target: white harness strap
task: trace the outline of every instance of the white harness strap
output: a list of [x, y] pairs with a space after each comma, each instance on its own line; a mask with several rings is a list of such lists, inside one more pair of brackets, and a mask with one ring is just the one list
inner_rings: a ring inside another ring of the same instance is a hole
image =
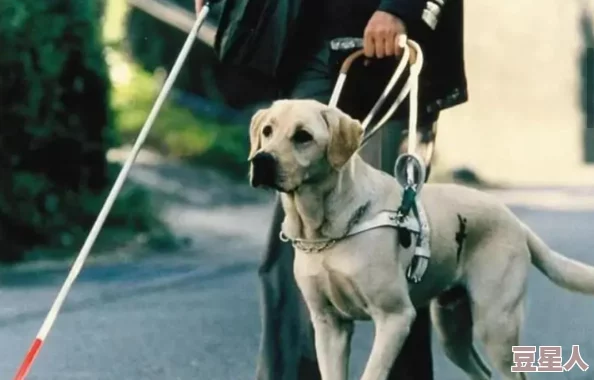
[[416, 208], [418, 213], [417, 217], [420, 225], [420, 232], [417, 236], [416, 245], [413, 258], [407, 270], [407, 277], [414, 283], [419, 283], [427, 270], [431, 253], [430, 248], [430, 231], [429, 222], [425, 211], [419, 199], [416, 199]]
[[364, 232], [381, 227], [403, 228], [416, 235], [417, 237], [415, 244], [414, 254], [411, 262], [407, 269], [407, 277], [414, 283], [420, 282], [427, 268], [430, 257], [430, 253], [429, 236], [430, 232], [428, 219], [425, 211], [420, 201], [417, 198], [416, 202], [418, 214], [414, 217], [408, 215], [402, 219], [397, 211], [389, 210], [384, 210], [378, 213], [375, 217], [364, 222], [355, 224], [346, 234], [340, 237], [320, 239], [304, 239], [289, 237], [281, 230], [279, 237], [282, 242], [291, 242], [294, 248], [306, 253], [319, 253], [334, 246], [337, 242], [348, 237]]
[[377, 228], [382, 227], [404, 228], [413, 233], [417, 234], [422, 233], [423, 225], [414, 217], [408, 216], [401, 220], [397, 211], [389, 210], [383, 210], [377, 214], [371, 219], [354, 225], [347, 233], [339, 237], [334, 238], [316, 239], [304, 239], [289, 237], [281, 230], [280, 235], [280, 239], [285, 242], [290, 241], [295, 248], [307, 253], [317, 253], [329, 248], [338, 241], [351, 236]]
[[[362, 123], [363, 131], [367, 130], [371, 122], [388, 96], [392, 91], [405, 69], [410, 58], [410, 44], [416, 52], [415, 62], [410, 65], [410, 75], [391, 107], [375, 126], [365, 136], [358, 150], [360, 150], [368, 141], [393, 115], [409, 93], [410, 108], [409, 123], [409, 135], [408, 154], [414, 154], [416, 147], [416, 139], [418, 116], [418, 80], [424, 61], [423, 53], [419, 45], [415, 41], [408, 39], [405, 35], [401, 35], [396, 43], [403, 49], [403, 53], [394, 73], [387, 85], [372, 109]], [[346, 80], [348, 71], [351, 62], [363, 55], [358, 52], [351, 57], [347, 58], [348, 62], [344, 65], [339, 75], [328, 106], [336, 107]]]
[[[403, 49], [403, 53], [394, 73], [375, 105], [362, 123], [365, 132], [386, 99], [393, 89], [409, 62], [411, 54], [410, 47], [414, 49], [416, 53], [415, 61], [410, 64], [409, 77], [391, 107], [374, 127], [364, 137], [358, 151], [362, 148], [377, 131], [390, 119], [408, 95], [410, 103], [407, 154], [400, 156], [395, 163], [394, 175], [403, 188], [412, 187], [418, 195], [424, 183], [425, 179], [425, 166], [423, 161], [416, 153], [418, 118], [418, 85], [419, 77], [424, 61], [422, 49], [416, 42], [409, 39], [405, 35], [401, 35], [395, 43]], [[400, 223], [399, 218], [391, 219], [398, 212], [390, 211], [382, 212], [372, 219], [355, 227], [345, 237], [375, 228], [387, 226], [404, 228], [417, 235], [415, 251], [412, 261], [407, 271], [407, 277], [414, 283], [420, 282], [428, 266], [430, 255], [430, 230], [428, 218], [418, 196], [415, 200], [415, 219], [407, 215]], [[329, 103], [331, 107], [336, 107], [352, 61], [363, 55], [362, 51], [358, 51], [346, 59], [343, 65]], [[319, 242], [291, 239], [296, 247], [303, 248], [322, 247], [313, 251], [322, 250], [335, 243], [336, 239], [327, 240], [323, 243]], [[405, 174], [401, 176], [400, 171], [404, 166]], [[281, 231], [281, 238], [288, 239], [284, 235]], [[415, 177], [415, 168], [417, 173]]]

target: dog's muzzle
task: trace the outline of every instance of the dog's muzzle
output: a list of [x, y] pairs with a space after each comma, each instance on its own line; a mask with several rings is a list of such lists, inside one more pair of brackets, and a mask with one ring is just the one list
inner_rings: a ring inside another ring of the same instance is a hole
[[272, 187], [276, 187], [277, 171], [277, 162], [275, 158], [272, 154], [265, 152], [261, 152], [256, 154], [251, 161], [252, 167], [251, 186], [256, 187], [261, 186]]

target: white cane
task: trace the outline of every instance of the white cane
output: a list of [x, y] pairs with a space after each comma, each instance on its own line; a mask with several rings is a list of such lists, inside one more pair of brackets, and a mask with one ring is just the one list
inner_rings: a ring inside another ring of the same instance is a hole
[[90, 251], [119, 193], [140, 150], [145, 141], [156, 118], [179, 72], [189, 53], [198, 31], [204, 22], [211, 6], [207, 3], [202, 8], [174, 64], [172, 69], [161, 90], [117, 178], [84, 243], [75, 260], [65, 281], [47, 315], [38, 333], [19, 368], [14, 380], [24, 380], [52, 327], [63, 304], [73, 284], [81, 270]]

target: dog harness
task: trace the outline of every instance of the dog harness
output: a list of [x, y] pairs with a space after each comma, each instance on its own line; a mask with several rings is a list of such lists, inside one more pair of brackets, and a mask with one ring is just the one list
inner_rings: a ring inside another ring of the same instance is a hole
[[348, 237], [353, 236], [380, 227], [385, 227], [404, 228], [410, 232], [417, 233], [421, 230], [420, 226], [417, 221], [410, 217], [402, 219], [398, 211], [388, 210], [383, 210], [373, 218], [364, 222], [356, 224], [345, 234], [338, 238], [320, 239], [311, 239], [289, 238], [282, 230], [280, 234], [281, 240], [291, 242], [295, 248], [307, 253], [318, 253], [333, 246], [337, 242]]
[[[404, 241], [404, 233], [416, 235], [414, 253], [407, 271], [407, 279], [414, 283], [419, 283], [427, 269], [430, 257], [430, 228], [426, 213], [418, 197], [426, 178], [426, 172], [424, 161], [416, 155], [418, 107], [418, 79], [423, 63], [423, 55], [419, 44], [401, 35], [395, 42], [403, 49], [403, 53], [394, 73], [380, 97], [370, 112], [362, 123], [363, 130], [366, 130], [394, 87], [410, 61], [409, 77], [392, 105], [383, 117], [364, 137], [359, 149], [387, 122], [408, 94], [410, 103], [409, 122], [408, 152], [399, 156], [394, 167], [394, 175], [404, 190], [400, 207], [396, 210], [383, 210], [367, 222], [357, 223], [347, 231], [346, 235], [336, 238], [307, 240], [287, 236], [281, 229], [280, 239], [285, 242], [290, 241], [295, 249], [308, 253], [317, 253], [329, 248], [341, 239], [380, 227], [391, 227], [401, 229], [399, 236], [401, 245], [408, 247], [409, 243]], [[344, 60], [328, 106], [336, 107], [350, 67], [354, 60], [363, 56], [363, 40], [354, 37], [332, 40], [331, 49], [338, 50], [360, 48]], [[412, 63], [410, 50], [411, 46], [416, 52], [416, 59]]]
[[411, 197], [411, 193], [405, 190], [401, 207], [397, 210], [384, 210], [375, 215], [373, 218], [361, 223], [357, 223], [343, 235], [337, 238], [317, 239], [305, 239], [290, 237], [281, 229], [279, 236], [281, 241], [291, 243], [295, 249], [310, 254], [322, 252], [332, 247], [339, 241], [351, 236], [374, 229], [382, 227], [391, 227], [404, 230], [399, 235], [401, 244], [403, 238], [402, 233], [408, 233], [416, 236], [415, 243], [414, 254], [411, 262], [407, 270], [407, 277], [411, 282], [416, 283], [420, 282], [428, 266], [430, 255], [430, 229], [427, 215], [420, 200]]

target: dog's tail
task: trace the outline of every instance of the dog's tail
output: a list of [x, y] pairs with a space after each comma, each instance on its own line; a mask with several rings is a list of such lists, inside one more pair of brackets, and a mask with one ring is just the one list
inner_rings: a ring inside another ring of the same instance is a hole
[[569, 258], [558, 253], [549, 248], [529, 227], [523, 224], [524, 229], [526, 232], [527, 242], [531, 255], [531, 261], [538, 269], [552, 281], [559, 286], [572, 291], [594, 295], [594, 267]]

